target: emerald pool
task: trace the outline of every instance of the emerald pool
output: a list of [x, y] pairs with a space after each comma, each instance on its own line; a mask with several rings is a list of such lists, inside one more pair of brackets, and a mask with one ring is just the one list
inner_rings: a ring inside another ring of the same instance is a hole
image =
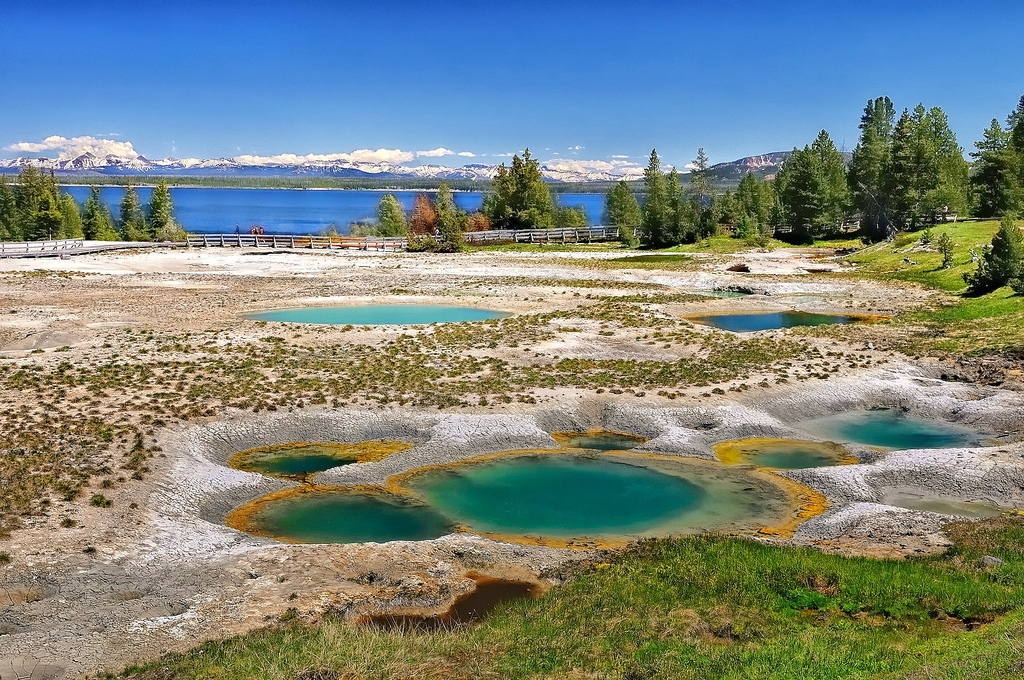
[[395, 304], [333, 307], [312, 307], [269, 311], [249, 315], [248, 318], [263, 321], [343, 325], [419, 325], [437, 323], [449, 323], [475, 321], [508, 317], [509, 313], [473, 308], [436, 305], [399, 305]]
[[314, 473], [353, 463], [379, 460], [393, 453], [410, 448], [408, 443], [389, 441], [371, 441], [352, 444], [302, 443], [274, 446], [238, 452], [228, 460], [231, 467], [274, 477], [289, 479], [302, 479]]
[[229, 515], [229, 524], [254, 534], [300, 543], [336, 543], [381, 542], [400, 540], [430, 540], [450, 533], [455, 529], [448, 520], [430, 507], [388, 494], [373, 494], [341, 490], [325, 489], [295, 493], [269, 502], [256, 501], [253, 507], [236, 510], [241, 519], [234, 522]]
[[734, 332], [749, 332], [803, 326], [812, 326], [832, 324], [847, 324], [857, 320], [854, 316], [790, 311], [780, 311], [778, 312], [766, 312], [723, 314], [712, 314], [686, 317], [692, 322]]
[[838, 441], [845, 441], [891, 449], [944, 448], [978, 446], [984, 442], [980, 434], [970, 429], [940, 420], [926, 419], [909, 415], [898, 409], [870, 409], [848, 411], [800, 423], [800, 426]]
[[257, 535], [304, 543], [340, 543], [430, 539], [460, 530], [530, 542], [540, 539], [570, 542], [580, 539], [621, 540], [709, 531], [741, 531], [787, 523], [794, 517], [795, 499], [777, 482], [748, 468], [732, 467], [700, 460], [618, 453], [586, 454], [572, 452], [539, 454], [530, 452], [420, 470], [393, 478], [389, 483], [409, 493], [395, 493], [383, 489], [327, 487], [278, 492], [238, 508], [228, 516], [228, 525]]

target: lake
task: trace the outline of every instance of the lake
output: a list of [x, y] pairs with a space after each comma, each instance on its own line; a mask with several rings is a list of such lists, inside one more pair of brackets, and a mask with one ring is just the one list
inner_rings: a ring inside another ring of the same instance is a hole
[[[388, 192], [363, 190], [312, 190], [175, 187], [170, 189], [177, 221], [190, 233], [235, 233], [236, 229], [247, 235], [253, 225], [262, 226], [267, 234], [319, 235], [331, 225], [336, 225], [339, 233], [348, 233], [350, 223], [375, 219], [377, 206], [382, 195]], [[558, 205], [584, 208], [591, 224], [599, 224], [603, 217], [605, 194], [559, 194]], [[455, 203], [465, 211], [474, 211], [480, 208], [484, 196], [482, 192], [454, 192]], [[121, 187], [102, 187], [101, 195], [116, 217], [124, 191]], [[66, 186], [62, 188], [83, 206], [92, 188], [86, 186]], [[392, 191], [407, 210], [411, 211], [415, 194], [437, 192]], [[140, 186], [137, 190], [143, 203], [147, 205], [152, 189]]]

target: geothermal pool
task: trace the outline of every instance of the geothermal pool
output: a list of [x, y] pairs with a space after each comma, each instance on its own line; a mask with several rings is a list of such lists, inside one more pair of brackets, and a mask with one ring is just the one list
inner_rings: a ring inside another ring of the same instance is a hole
[[984, 444], [984, 438], [976, 431], [947, 422], [908, 415], [897, 408], [847, 411], [799, 423], [801, 427], [838, 441], [844, 441], [891, 449], [945, 448], [977, 446]]
[[840, 465], [857, 461], [844, 448], [834, 443], [787, 439], [754, 438], [723, 442], [714, 446], [715, 455], [725, 464], [749, 464], [772, 469], [796, 469]]
[[249, 315], [247, 318], [263, 321], [340, 325], [420, 325], [436, 323], [449, 323], [475, 321], [508, 317], [508, 313], [483, 309], [437, 305], [376, 305], [333, 307], [313, 307], [268, 311]]
[[354, 444], [311, 443], [300, 443], [254, 449], [234, 454], [229, 460], [229, 465], [234, 468], [285, 479], [305, 478], [309, 475], [343, 465], [378, 460], [390, 454], [410, 448], [410, 444], [388, 441], [373, 441]]
[[431, 539], [459, 530], [529, 542], [589, 540], [622, 542], [642, 537], [717, 531], [744, 531], [791, 522], [799, 503], [784, 482], [752, 470], [695, 459], [622, 453], [585, 453], [564, 450], [553, 452], [515, 452], [447, 466], [425, 468], [391, 478], [387, 488], [300, 487], [268, 495], [231, 512], [228, 524], [257, 535], [293, 542], [334, 543]]
[[684, 317], [693, 322], [733, 332], [749, 332], [803, 326], [812, 326], [832, 324], [848, 324], [858, 320], [858, 317], [847, 315], [825, 314], [796, 311], [781, 311], [779, 312], [761, 312], [722, 314], [710, 314]]

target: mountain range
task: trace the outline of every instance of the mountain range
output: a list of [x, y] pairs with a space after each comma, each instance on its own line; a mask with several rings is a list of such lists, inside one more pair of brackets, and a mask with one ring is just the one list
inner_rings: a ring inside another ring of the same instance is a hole
[[[231, 158], [205, 159], [182, 159], [170, 158], [151, 160], [143, 156], [129, 157], [110, 155], [101, 157], [86, 153], [74, 158], [28, 158], [0, 159], [0, 174], [13, 174], [30, 165], [65, 176], [179, 176], [212, 177], [252, 176], [265, 177], [310, 176], [349, 178], [468, 180], [486, 181], [492, 179], [498, 170], [498, 165], [470, 164], [459, 167], [427, 164], [410, 167], [389, 162], [372, 162], [337, 160], [290, 163], [243, 163]], [[727, 183], [738, 182], [748, 171], [764, 178], [774, 176], [791, 152], [772, 152], [714, 165], [710, 169], [715, 179]], [[620, 168], [615, 172], [578, 170], [541, 165], [543, 179], [553, 182], [585, 182], [635, 180], [642, 178], [644, 168], [637, 166]]]

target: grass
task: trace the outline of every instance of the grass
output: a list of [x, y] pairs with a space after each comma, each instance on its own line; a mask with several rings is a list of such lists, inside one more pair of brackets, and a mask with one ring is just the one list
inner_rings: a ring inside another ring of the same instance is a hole
[[[884, 333], [888, 329], [894, 348], [909, 354], [927, 354], [941, 356], [1006, 354], [1016, 357], [1024, 356], [1024, 297], [1014, 295], [1008, 287], [983, 296], [967, 296], [964, 275], [973, 272], [978, 264], [972, 261], [972, 250], [980, 256], [998, 229], [998, 221], [980, 221], [937, 225], [930, 230], [929, 243], [923, 243], [924, 231], [898, 235], [893, 241], [876, 244], [847, 258], [858, 265], [857, 270], [844, 276], [910, 283], [944, 292], [936, 302], [881, 326], [876, 330]], [[953, 267], [942, 269], [942, 257], [935, 245], [941, 233], [948, 233], [954, 244]], [[850, 333], [869, 332], [865, 328], [851, 329]], [[828, 334], [829, 329], [809, 333]]]
[[[125, 676], [154, 680], [173, 678], [464, 678], [799, 678], [816, 679], [1017, 677], [1024, 669], [1024, 526], [1019, 519], [996, 519], [985, 524], [965, 523], [949, 527], [956, 545], [944, 555], [903, 561], [888, 561], [825, 555], [812, 550], [774, 547], [737, 539], [707, 536], [644, 542], [604, 563], [592, 566], [539, 599], [506, 604], [480, 626], [439, 633], [393, 633], [365, 629], [331, 616], [315, 624], [294, 621], [224, 641], [208, 643], [188, 653], [169, 655], [149, 665], [128, 670]], [[998, 555], [1005, 563], [994, 567], [981, 566], [981, 555]]]

